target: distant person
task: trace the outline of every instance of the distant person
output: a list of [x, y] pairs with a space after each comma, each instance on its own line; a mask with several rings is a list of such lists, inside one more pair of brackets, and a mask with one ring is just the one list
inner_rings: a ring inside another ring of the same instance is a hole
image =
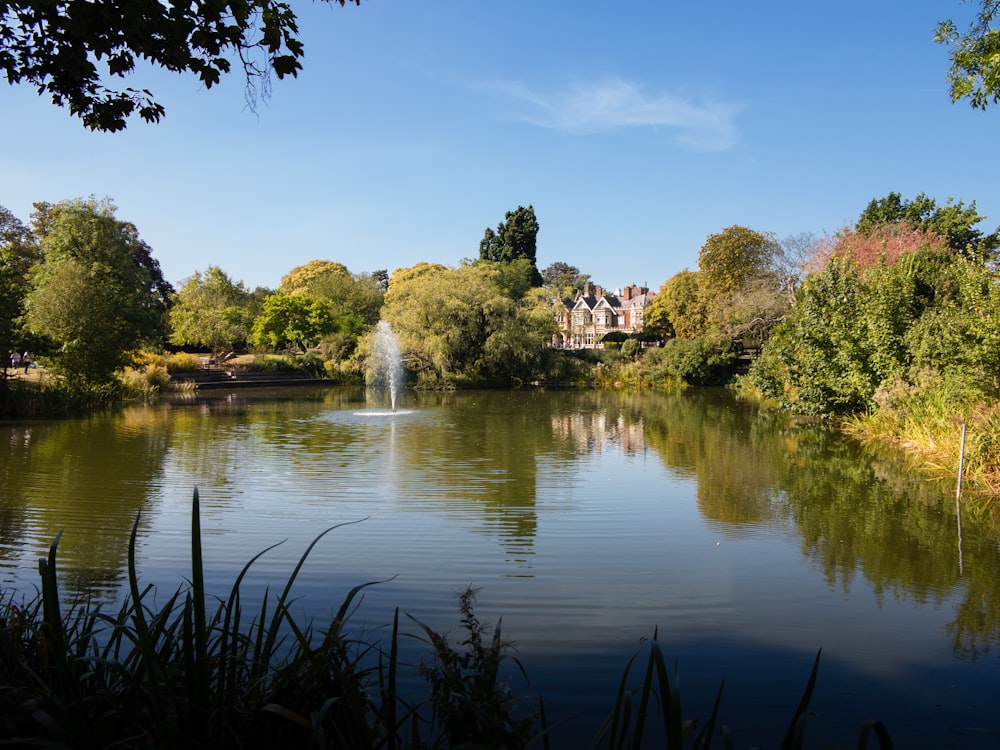
[[11, 354], [9, 359], [10, 365], [13, 369], [16, 376], [17, 371], [21, 361], [21, 355], [16, 352]]
[[21, 357], [21, 361], [24, 367], [24, 374], [28, 374], [32, 361], [28, 352], [26, 350]]

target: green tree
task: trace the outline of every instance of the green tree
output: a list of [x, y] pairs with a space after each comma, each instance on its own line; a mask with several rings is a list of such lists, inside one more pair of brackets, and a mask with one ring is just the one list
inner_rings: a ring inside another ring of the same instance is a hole
[[740, 226], [732, 226], [719, 233], [708, 237], [699, 254], [699, 294], [705, 317], [704, 333], [714, 338], [749, 339], [755, 346], [766, 338], [770, 329], [782, 316], [788, 305], [788, 295], [783, 289], [784, 282], [777, 270], [777, 262], [782, 256], [781, 246], [772, 236]]
[[951, 63], [947, 77], [952, 102], [967, 98], [973, 108], [985, 109], [988, 105], [1000, 102], [1000, 29], [997, 24], [1000, 11], [1000, 0], [980, 0], [980, 9], [965, 33], [961, 33], [953, 20], [942, 21], [937, 28], [934, 41], [951, 47], [950, 57]]
[[169, 316], [170, 330], [169, 342], [178, 345], [204, 346], [210, 348], [214, 356], [226, 348], [232, 349], [248, 339], [254, 319], [259, 311], [253, 295], [245, 287], [242, 281], [234, 283], [223, 270], [216, 266], [209, 266], [204, 273], [197, 272], [187, 279], [172, 299], [172, 304]]
[[531, 289], [518, 299], [514, 299], [505, 287], [509, 282], [508, 264], [481, 261], [452, 269], [436, 264], [422, 263], [407, 269], [397, 269], [391, 278], [382, 317], [389, 322], [400, 341], [408, 367], [424, 384], [469, 385], [508, 385], [538, 377], [546, 341], [554, 332], [554, 323], [546, 296], [541, 289]]
[[318, 344], [323, 337], [338, 331], [338, 325], [328, 301], [301, 295], [289, 295], [279, 292], [268, 296], [264, 301], [261, 312], [254, 321], [249, 343], [255, 347], [277, 349], [294, 347], [304, 352], [311, 346]]
[[290, 295], [303, 294], [315, 299], [323, 299], [329, 302], [333, 316], [337, 318], [355, 317], [363, 326], [372, 327], [379, 319], [387, 276], [384, 271], [356, 274], [350, 272], [343, 264], [325, 260], [314, 260], [293, 269], [283, 277], [279, 289], [282, 293]]
[[28, 327], [36, 333], [47, 337], [61, 347], [55, 364], [62, 372], [93, 382], [107, 381], [127, 359], [127, 352], [147, 343], [161, 341], [164, 334], [168, 299], [173, 290], [164, 279], [148, 245], [141, 240], [135, 225], [115, 219], [115, 207], [109, 202], [91, 199], [68, 201], [53, 205], [45, 203], [35, 204], [34, 232], [40, 244], [43, 259], [31, 271], [31, 288], [26, 302]]
[[527, 208], [520, 206], [514, 211], [506, 212], [504, 221], [499, 224], [496, 231], [487, 228], [480, 244], [480, 260], [501, 263], [510, 263], [522, 258], [530, 261], [532, 270], [531, 282], [533, 286], [542, 286], [543, 280], [536, 263], [538, 223], [533, 208], [530, 204]]
[[721, 233], [710, 235], [702, 246], [699, 255], [699, 267], [703, 297], [707, 300], [723, 297], [737, 291], [749, 282], [767, 272], [778, 247], [772, 236], [736, 225], [724, 229]]
[[[297, 18], [288, 3], [281, 0], [258, 0], [207, 2], [112, 0], [91, 0], [82, 3], [71, 0], [9, 0], [0, 7], [0, 64], [10, 84], [27, 83], [50, 97], [54, 104], [66, 107], [91, 130], [118, 131], [126, 127], [128, 118], [135, 112], [147, 122], [158, 122], [166, 111], [148, 89], [109, 87], [109, 79], [124, 79], [137, 73], [137, 62], [181, 74], [192, 73], [208, 88], [220, 82], [222, 75], [230, 73], [234, 61], [245, 75], [247, 103], [255, 108], [258, 90], [267, 98], [272, 74], [280, 78], [297, 75], [305, 49], [300, 41]], [[347, 0], [326, 0], [344, 5]]]
[[578, 295], [582, 293], [585, 287], [591, 280], [589, 275], [581, 272], [578, 268], [563, 262], [555, 262], [541, 272], [543, 285], [568, 304], [572, 304]]
[[998, 298], [994, 274], [984, 265], [972, 263], [948, 250], [929, 244], [921, 249], [861, 269], [849, 255], [835, 254], [824, 269], [805, 278], [795, 306], [776, 329], [751, 368], [747, 379], [763, 394], [793, 410], [813, 414], [851, 412], [875, 407], [877, 393], [898, 383], [913, 384], [927, 380], [927, 372], [963, 383], [967, 390], [989, 394], [1000, 362], [1000, 314], [995, 311]]
[[29, 270], [39, 259], [39, 250], [28, 228], [7, 209], [0, 205], [0, 355], [5, 357], [10, 350], [17, 347], [21, 338], [21, 319], [23, 314], [27, 293]]
[[955, 203], [949, 198], [943, 206], [939, 206], [936, 201], [922, 193], [911, 201], [903, 199], [899, 193], [893, 192], [883, 198], [872, 200], [861, 214], [855, 230], [866, 236], [882, 228], [899, 225], [941, 236], [953, 251], [976, 261], [992, 260], [1000, 243], [1000, 228], [987, 235], [975, 226], [987, 218], [978, 214], [975, 201], [967, 206], [962, 200]]
[[643, 331], [652, 333], [656, 333], [664, 337], [673, 336], [684, 339], [696, 338], [704, 334], [706, 329], [705, 310], [700, 289], [700, 275], [687, 269], [676, 274], [665, 282], [651, 301], [644, 314]]

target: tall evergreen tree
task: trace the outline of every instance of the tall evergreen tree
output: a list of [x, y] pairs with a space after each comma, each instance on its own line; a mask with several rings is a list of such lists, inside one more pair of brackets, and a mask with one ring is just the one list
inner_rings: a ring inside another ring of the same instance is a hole
[[533, 208], [530, 204], [527, 208], [520, 206], [514, 211], [506, 212], [504, 221], [499, 224], [495, 232], [488, 227], [480, 244], [480, 259], [500, 263], [511, 263], [520, 259], [530, 260], [532, 273], [531, 282], [533, 286], [542, 286], [543, 278], [537, 267], [536, 256], [539, 225]]

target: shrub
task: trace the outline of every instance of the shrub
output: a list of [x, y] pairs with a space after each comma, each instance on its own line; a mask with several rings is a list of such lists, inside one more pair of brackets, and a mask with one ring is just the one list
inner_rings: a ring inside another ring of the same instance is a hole
[[201, 367], [202, 358], [195, 354], [184, 352], [178, 352], [169, 356], [166, 360], [166, 366], [168, 373], [172, 374], [177, 373], [198, 371]]
[[700, 385], [704, 386], [723, 385], [730, 381], [734, 376], [738, 353], [736, 344], [730, 341], [715, 341], [704, 338], [696, 339], [670, 339], [662, 348], [662, 356], [667, 362], [667, 370], [672, 377], [689, 385]]

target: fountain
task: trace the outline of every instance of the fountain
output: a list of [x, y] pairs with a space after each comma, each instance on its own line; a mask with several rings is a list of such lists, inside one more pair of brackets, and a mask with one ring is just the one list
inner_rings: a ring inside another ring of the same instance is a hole
[[368, 374], [369, 385], [377, 387], [387, 388], [389, 395], [392, 412], [396, 412], [397, 398], [402, 385], [403, 375], [402, 355], [398, 340], [393, 332], [389, 323], [385, 321], [379, 321], [374, 331], [372, 353]]

